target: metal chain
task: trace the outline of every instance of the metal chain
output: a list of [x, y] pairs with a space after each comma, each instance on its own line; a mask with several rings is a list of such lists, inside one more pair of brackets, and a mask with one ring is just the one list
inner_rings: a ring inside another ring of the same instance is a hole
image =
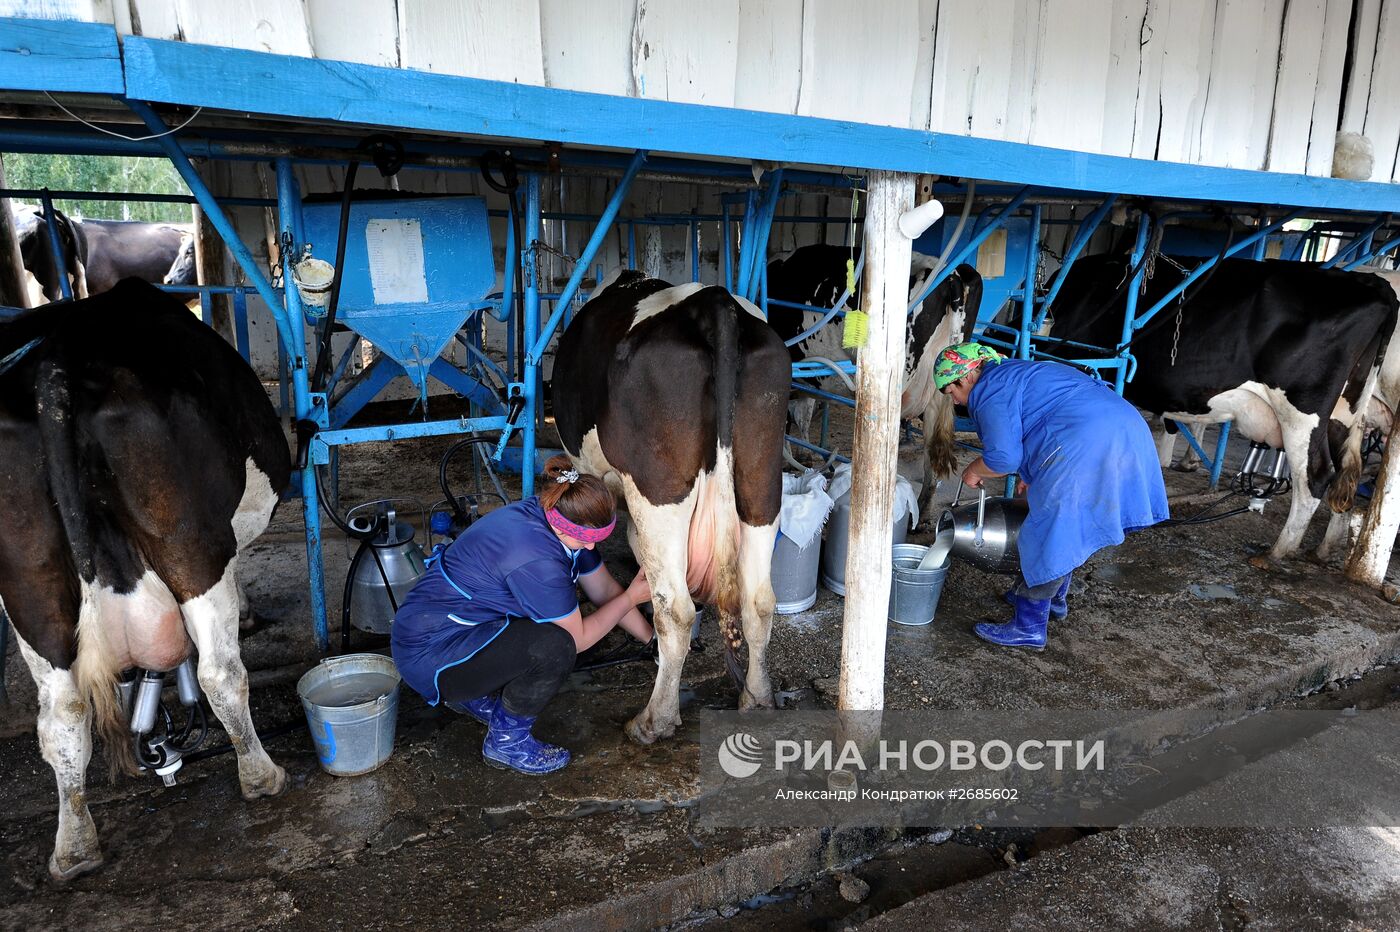
[[1180, 335], [1184, 304], [1184, 293], [1178, 297], [1178, 308], [1176, 316], [1173, 343], [1170, 355], [1170, 366], [1174, 367], [1177, 360], [1179, 339]]

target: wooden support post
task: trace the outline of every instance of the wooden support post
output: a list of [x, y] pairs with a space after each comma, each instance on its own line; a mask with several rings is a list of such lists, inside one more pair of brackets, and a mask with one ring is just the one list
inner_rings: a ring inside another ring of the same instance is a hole
[[[25, 275], [9, 198], [0, 198], [0, 305], [24, 308], [29, 306]], [[5, 188], [3, 156], [0, 156], [0, 191]]]
[[839, 704], [841, 710], [882, 710], [884, 701], [883, 689], [888, 605], [892, 568], [890, 530], [895, 494], [912, 242], [898, 230], [899, 217], [914, 206], [915, 175], [877, 171], [869, 174], [864, 227], [864, 266], [859, 307], [869, 316], [868, 340], [858, 357], [851, 500]]
[[[192, 209], [194, 217], [194, 242], [198, 285], [221, 285], [230, 284], [228, 253], [218, 232], [196, 204]], [[205, 321], [231, 345], [237, 345], [232, 310], [232, 295], [210, 295], [210, 320]], [[229, 163], [211, 160], [201, 165], [200, 174], [215, 196], [227, 196], [231, 190], [231, 175]]]
[[1400, 523], [1400, 449], [1400, 419], [1397, 419], [1388, 437], [1370, 504], [1358, 538], [1348, 557], [1345, 573], [1349, 579], [1384, 591], [1384, 582]]

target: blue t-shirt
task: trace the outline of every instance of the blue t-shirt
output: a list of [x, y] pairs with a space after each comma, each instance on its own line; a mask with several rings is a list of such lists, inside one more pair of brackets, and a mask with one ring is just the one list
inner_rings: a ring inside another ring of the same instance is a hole
[[543, 623], [565, 619], [578, 608], [577, 579], [600, 569], [603, 561], [595, 551], [566, 549], [549, 524], [537, 498], [533, 497], [487, 513], [434, 559], [397, 610], [391, 636], [393, 657], [403, 679], [433, 705], [438, 704], [437, 675], [443, 670], [469, 659], [503, 631], [511, 618], [527, 618]]

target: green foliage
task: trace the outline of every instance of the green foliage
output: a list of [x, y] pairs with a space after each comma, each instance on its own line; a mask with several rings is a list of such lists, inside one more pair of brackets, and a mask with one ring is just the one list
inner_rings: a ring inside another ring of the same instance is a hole
[[[36, 189], [128, 193], [189, 194], [188, 190], [168, 160], [155, 158], [24, 154], [6, 154], [3, 161], [6, 187], [12, 189]], [[70, 216], [102, 219], [135, 220], [182, 223], [191, 221], [191, 206], [186, 204], [81, 200], [58, 200], [55, 205]]]

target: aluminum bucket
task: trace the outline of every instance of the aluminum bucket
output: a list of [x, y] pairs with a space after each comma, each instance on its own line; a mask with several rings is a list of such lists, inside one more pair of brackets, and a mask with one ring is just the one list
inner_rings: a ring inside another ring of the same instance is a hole
[[[846, 593], [844, 582], [849, 543], [850, 503], [849, 495], [843, 495], [837, 502], [827, 523], [821, 561], [821, 582], [829, 591], [844, 597]], [[892, 544], [902, 544], [907, 538], [910, 517], [905, 515], [892, 522]]]
[[799, 548], [786, 536], [779, 538], [772, 556], [771, 579], [776, 601], [775, 610], [778, 614], [794, 614], [810, 608], [815, 602], [821, 549], [819, 537], [815, 537], [806, 548]]
[[930, 548], [915, 544], [898, 544], [892, 548], [893, 568], [888, 616], [891, 622], [912, 626], [928, 625], [933, 620], [951, 560], [946, 560], [942, 566], [929, 570], [918, 570], [919, 563]]
[[361, 653], [326, 659], [301, 677], [297, 685], [317, 755], [324, 770], [337, 776], [353, 776], [375, 770], [389, 758], [394, 746], [400, 677], [391, 659], [378, 654]]

